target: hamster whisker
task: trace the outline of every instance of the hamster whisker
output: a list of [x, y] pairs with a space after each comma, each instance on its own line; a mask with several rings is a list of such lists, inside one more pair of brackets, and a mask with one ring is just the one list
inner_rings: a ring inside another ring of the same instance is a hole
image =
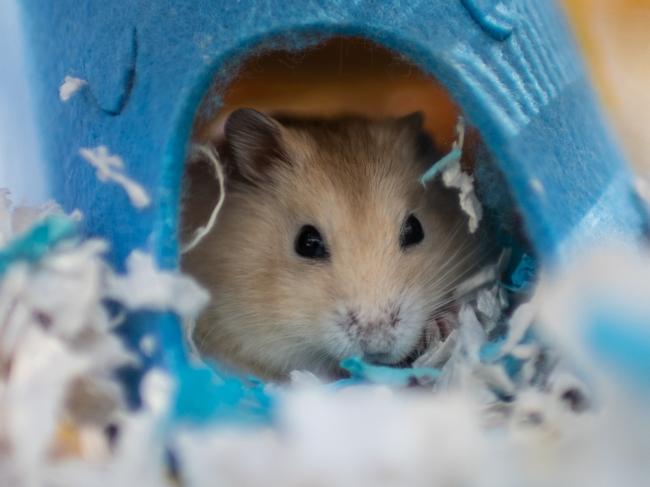
[[[489, 255], [489, 251], [475, 247], [464, 255], [462, 258], [448, 261], [442, 268], [443, 274], [436, 273], [436, 275], [429, 277], [426, 283], [426, 287], [430, 287], [438, 290], [441, 284], [445, 287], [449, 281], [448, 278], [454, 276], [453, 282], [461, 281], [471, 274], [477, 271], [483, 258]], [[459, 275], [454, 275], [460, 269], [466, 266], [470, 261], [476, 261], [477, 265], [470, 266]], [[463, 245], [459, 248], [461, 251], [465, 250]]]

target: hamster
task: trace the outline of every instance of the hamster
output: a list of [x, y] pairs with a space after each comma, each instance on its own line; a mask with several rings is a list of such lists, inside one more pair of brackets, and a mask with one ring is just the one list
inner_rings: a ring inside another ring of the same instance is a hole
[[[408, 363], [431, 340], [442, 339], [439, 318], [454, 305], [454, 288], [485, 263], [489, 251], [480, 236], [468, 234], [466, 216], [460, 212], [457, 194], [435, 183], [425, 188], [418, 179], [437, 158], [431, 139], [422, 132], [423, 117], [419, 112], [400, 118], [375, 121], [352, 117], [328, 120], [275, 119], [252, 109], [238, 109], [227, 118], [219, 153], [226, 172], [226, 196], [215, 227], [184, 259], [183, 267], [211, 292], [212, 301], [196, 324], [193, 336], [196, 347], [204, 355], [266, 379], [283, 380], [292, 369], [308, 370], [322, 377], [337, 377], [341, 359], [357, 355], [372, 363], [392, 365]], [[194, 204], [190, 196], [185, 213], [205, 211], [204, 199]], [[210, 178], [197, 178], [204, 193], [217, 185]]]

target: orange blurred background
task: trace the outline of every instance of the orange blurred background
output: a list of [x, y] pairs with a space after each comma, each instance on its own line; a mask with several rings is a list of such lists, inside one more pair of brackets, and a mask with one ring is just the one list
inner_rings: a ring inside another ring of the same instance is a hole
[[[223, 94], [223, 107], [217, 118], [198, 128], [199, 138], [219, 136], [226, 116], [238, 107], [251, 107], [267, 113], [282, 113], [303, 116], [331, 117], [344, 114], [361, 114], [373, 118], [400, 116], [419, 110], [424, 111], [426, 128], [434, 137], [441, 148], [449, 148], [455, 137], [455, 125], [459, 111], [443, 87], [415, 67], [406, 59], [366, 39], [336, 37], [300, 52], [271, 51], [251, 56], [240, 66], [234, 79], [226, 84]], [[216, 84], [213, 94], [219, 96], [224, 86]]]
[[632, 164], [643, 172], [650, 171], [650, 151], [647, 146], [650, 141], [650, 0], [562, 0], [592, 75], [595, 86]]

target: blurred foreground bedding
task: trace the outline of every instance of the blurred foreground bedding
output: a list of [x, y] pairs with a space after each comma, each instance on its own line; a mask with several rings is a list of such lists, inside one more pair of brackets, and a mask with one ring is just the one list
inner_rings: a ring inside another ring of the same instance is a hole
[[[107, 242], [79, 239], [75, 229], [76, 215], [65, 215], [54, 202], [39, 208], [14, 208], [6, 191], [0, 197], [0, 486], [110, 486], [315, 485], [332, 486], [422, 485], [521, 486], [646, 485], [650, 474], [650, 379], [650, 305], [646, 298], [650, 283], [650, 254], [645, 250], [618, 249], [581, 258], [561, 276], [541, 276], [533, 290], [530, 263], [523, 255], [505, 278], [484, 286], [458, 310], [458, 328], [406, 370], [377, 367], [352, 358], [344, 363], [351, 377], [326, 385], [308, 373], [296, 371], [287, 385], [263, 384], [195, 361], [173, 376], [160, 369], [149, 369], [140, 384], [141, 408], [130, 407], [117, 371], [136, 366], [139, 360], [114, 332], [131, 312], [170, 311], [189, 324], [209, 298], [190, 277], [157, 269], [150, 255], [136, 251], [129, 257], [126, 273], [116, 273], [104, 260]], [[156, 341], [145, 334], [138, 345], [144, 355], [155, 352]], [[212, 409], [199, 419], [187, 410], [200, 410], [203, 401]]]

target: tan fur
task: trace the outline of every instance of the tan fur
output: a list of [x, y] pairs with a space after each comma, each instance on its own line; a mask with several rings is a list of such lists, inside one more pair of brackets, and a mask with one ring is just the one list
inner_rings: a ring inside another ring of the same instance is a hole
[[[467, 233], [466, 217], [458, 211], [457, 196], [436, 186], [424, 189], [418, 179], [432, 161], [418, 156], [416, 149], [417, 126], [402, 120], [371, 121], [350, 118], [324, 122], [291, 122], [283, 125], [280, 137], [290, 163], [275, 161], [266, 179], [256, 186], [233, 178], [228, 181], [226, 201], [215, 229], [185, 258], [183, 266], [212, 292], [212, 302], [197, 324], [194, 339], [201, 352], [269, 379], [282, 379], [292, 369], [306, 369], [322, 375], [336, 374], [338, 361], [352, 355], [364, 355], [388, 363], [396, 363], [408, 356], [460, 280], [477, 267], [484, 254], [482, 246]], [[302, 225], [315, 225], [325, 240], [332, 258], [326, 262], [309, 260], [295, 254], [294, 241]], [[411, 212], [423, 223], [425, 239], [418, 245], [402, 250], [399, 243], [401, 225]], [[352, 332], [346, 321], [350, 309], [359, 317]], [[389, 320], [397, 314], [397, 325]], [[191, 202], [185, 211], [192, 213]]]

